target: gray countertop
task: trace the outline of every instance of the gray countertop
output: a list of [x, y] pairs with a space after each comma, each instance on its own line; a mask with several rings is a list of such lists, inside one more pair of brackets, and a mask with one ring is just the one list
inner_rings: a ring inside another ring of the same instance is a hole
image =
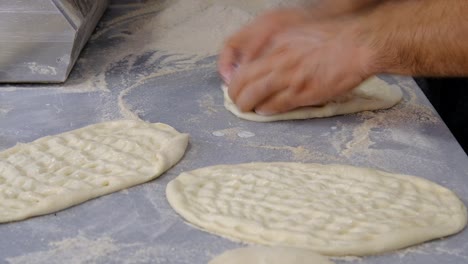
[[[0, 85], [0, 150], [12, 147], [18, 142], [28, 142], [43, 136], [54, 134], [109, 120], [137, 117], [150, 122], [163, 122], [191, 135], [190, 145], [184, 158], [178, 165], [154, 181], [90, 201], [56, 213], [19, 222], [0, 225], [0, 262], [29, 263], [161, 263], [181, 264], [205, 263], [215, 255], [242, 245], [198, 230], [185, 223], [170, 207], [165, 198], [165, 185], [183, 171], [216, 164], [258, 161], [287, 161], [335, 163], [372, 167], [398, 173], [417, 175], [434, 181], [453, 190], [468, 204], [468, 160], [466, 155], [413, 81], [407, 77], [381, 76], [389, 83], [400, 85], [404, 92], [404, 102], [389, 110], [321, 119], [270, 123], [256, 123], [238, 119], [224, 109], [220, 81], [216, 73], [214, 57], [197, 57], [141, 48], [130, 30], [144, 22], [143, 18], [157, 11], [140, 12], [130, 15], [119, 8], [111, 8], [105, 15], [102, 23], [83, 52], [67, 83], [60, 85]], [[468, 263], [468, 230], [457, 235], [396, 252], [363, 258], [336, 259], [338, 263]]]

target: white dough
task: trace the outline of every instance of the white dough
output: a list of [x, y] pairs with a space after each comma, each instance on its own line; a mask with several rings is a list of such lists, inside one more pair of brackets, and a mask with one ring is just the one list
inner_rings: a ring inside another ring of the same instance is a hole
[[346, 114], [354, 113], [363, 111], [385, 109], [392, 107], [402, 100], [402, 90], [397, 85], [390, 85], [376, 77], [372, 77], [353, 90], [350, 94], [341, 97], [322, 106], [316, 106], [304, 107], [284, 113], [275, 115], [267, 116], [260, 115], [254, 112], [241, 112], [230, 98], [227, 92], [227, 88], [224, 84], [222, 87], [224, 94], [224, 107], [238, 117], [248, 120], [259, 122], [267, 122], [285, 120], [317, 118], [327, 117]]
[[453, 192], [441, 186], [422, 178], [412, 176], [393, 174], [371, 169], [340, 165], [330, 165], [291, 163], [252, 163], [248, 164], [214, 166], [183, 173], [168, 184], [166, 191], [167, 198], [172, 207], [187, 221], [204, 230], [235, 240], [268, 245], [304, 248], [326, 255], [364, 255], [375, 254], [398, 249], [456, 233], [463, 229], [467, 221], [467, 214], [465, 206]]
[[216, 257], [207, 264], [334, 264], [325, 257], [317, 254], [309, 250], [296, 248], [274, 247], [250, 247], [246, 248], [241, 248], [227, 251]]
[[44, 137], [27, 144], [19, 144], [0, 153], [0, 222], [6, 222], [20, 220], [30, 217], [54, 212], [83, 202], [93, 198], [149, 181], [157, 177], [174, 165], [182, 158], [188, 143], [188, 135], [180, 133], [168, 125], [157, 123], [153, 124], [140, 121], [123, 120], [93, 125], [69, 132], [53, 136]]

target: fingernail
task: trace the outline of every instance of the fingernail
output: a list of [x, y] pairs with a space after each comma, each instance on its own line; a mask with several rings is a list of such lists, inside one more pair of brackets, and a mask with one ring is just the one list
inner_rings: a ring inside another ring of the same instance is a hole
[[262, 110], [258, 110], [256, 109], [253, 111], [257, 114], [264, 116], [269, 116], [273, 114], [273, 113], [266, 111]]
[[235, 74], [239, 67], [239, 64], [235, 63], [232, 63], [230, 69], [223, 72], [221, 72], [221, 76], [223, 80], [226, 84], [229, 84], [231, 82], [232, 78], [233, 75]]
[[231, 81], [231, 75], [233, 74], [227, 73], [223, 73], [222, 72], [221, 77], [226, 84], [229, 84]]

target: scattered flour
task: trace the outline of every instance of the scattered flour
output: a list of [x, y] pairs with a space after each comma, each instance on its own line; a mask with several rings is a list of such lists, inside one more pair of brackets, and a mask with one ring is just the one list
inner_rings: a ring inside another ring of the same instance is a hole
[[52, 264], [57, 263], [64, 263], [64, 261], [71, 264], [78, 263], [84, 263], [92, 261], [105, 256], [118, 250], [119, 249], [111, 238], [105, 237], [94, 239], [81, 235], [75, 237], [49, 243], [49, 250], [30, 253], [17, 257], [7, 259], [8, 262], [13, 264], [30, 263], [48, 263]]
[[211, 134], [217, 137], [225, 137], [230, 140], [232, 140], [234, 141], [238, 139], [237, 136], [242, 130], [243, 132], [242, 128], [238, 127], [231, 127], [233, 128], [228, 128], [220, 130], [214, 131]]
[[313, 2], [315, 1], [295, 0], [291, 1], [277, 0], [242, 0], [238, 1], [232, 0], [195, 0], [191, 1], [181, 0], [170, 2], [161, 13], [152, 18], [143, 31], [151, 32], [150, 36], [147, 40], [147, 46], [156, 49], [160, 49], [171, 52], [200, 55], [215, 55], [218, 51], [226, 37], [227, 37], [249, 22], [259, 13], [268, 9], [280, 6], [289, 5], [299, 5]]
[[189, 18], [185, 21], [164, 32], [159, 26], [150, 24], [153, 28], [153, 40], [150, 45], [155, 48], [178, 53], [185, 53], [201, 55], [215, 55], [221, 46], [224, 39], [252, 19], [252, 15], [250, 13], [238, 8], [215, 4]]
[[[99, 92], [104, 101], [110, 97], [107, 92], [119, 91], [118, 102], [121, 111], [120, 116], [127, 118], [137, 118], [137, 114], [130, 113], [138, 109], [130, 109], [123, 100], [128, 91], [123, 91], [139, 84], [148, 79], [177, 72], [189, 70], [198, 66], [197, 61], [208, 56], [216, 55], [225, 38], [253, 19], [257, 14], [270, 8], [287, 5], [298, 5], [315, 2], [317, 0], [294, 0], [290, 1], [280, 0], [195, 0], [191, 1], [183, 0], [149, 0], [142, 3], [130, 5], [135, 9], [115, 18], [101, 21], [95, 33], [91, 37], [87, 46], [82, 52], [67, 82], [59, 85], [42, 85], [41, 89], [53, 90], [58, 93], [82, 93]], [[112, 119], [116, 117], [115, 102], [101, 105], [104, 120]], [[2, 92], [12, 92], [25, 89], [32, 89], [30, 84], [2, 87]], [[44, 73], [55, 70], [42, 68], [38, 65], [32, 64], [30, 69], [38, 73]], [[153, 52], [158, 53], [146, 61], [145, 55]], [[103, 46], [102, 42], [110, 40], [111, 42]], [[144, 65], [139, 65], [139, 61], [145, 61]], [[160, 58], [168, 56], [163, 62]], [[135, 68], [144, 67], [143, 71]], [[122, 75], [120, 79], [114, 77]]]
[[214, 131], [213, 133], [212, 131], [212, 135], [216, 136], [217, 137], [221, 137], [225, 135], [223, 132], [218, 131]]
[[[40, 251], [25, 254], [17, 257], [7, 258], [6, 261], [12, 264], [40, 264], [44, 263], [51, 264], [71, 263], [69, 264], [90, 263], [153, 263], [157, 264], [178, 263], [191, 263], [196, 255], [200, 255], [201, 249], [195, 246], [182, 255], [174, 255], [171, 257], [164, 256], [169, 252], [174, 252], [176, 248], [172, 245], [153, 245], [146, 243], [137, 242], [133, 243], [120, 243], [107, 236], [103, 236], [99, 238], [90, 238], [88, 235], [80, 234], [75, 237], [49, 243], [47, 249]], [[120, 254], [125, 251], [124, 257]]]
[[243, 138], [247, 138], [254, 137], [255, 135], [255, 133], [248, 131], [242, 131], [238, 133], [237, 132], [238, 137]]
[[13, 108], [12, 106], [6, 105], [0, 105], [0, 116], [4, 116], [8, 114]]
[[[372, 141], [371, 134], [376, 135], [379, 130], [383, 136], [387, 133], [390, 139], [403, 145], [416, 145], [427, 149], [436, 148], [431, 140], [420, 133], [407, 129], [413, 128], [417, 129], [425, 125], [433, 125], [441, 122], [434, 111], [428, 107], [416, 101], [418, 97], [410, 86], [406, 87], [402, 85], [404, 90], [407, 95], [405, 101], [394, 107], [383, 111], [368, 111], [357, 114], [360, 124], [356, 126], [350, 126], [338, 122], [338, 126], [342, 129], [335, 133], [331, 141], [337, 151], [342, 155], [349, 158], [357, 154], [371, 156], [373, 151], [372, 146], [375, 142]], [[338, 129], [331, 129], [335, 131]]]
[[218, 108], [216, 104], [215, 100], [212, 94], [204, 94], [202, 98], [198, 100], [197, 101], [199, 105], [200, 108], [204, 110], [203, 111], [204, 115], [209, 116], [213, 114], [218, 112]]
[[40, 65], [35, 62], [32, 62], [27, 64], [32, 74], [47, 75], [57, 75], [57, 72], [55, 67], [53, 67], [46, 65]]
[[[216, 55], [225, 39], [227, 37], [249, 22], [259, 13], [271, 8], [287, 5], [301, 5], [315, 1], [297, 0], [290, 1], [278, 0], [243, 0], [239, 1], [231, 0], [198, 0], [188, 1], [184, 0], [162, 1], [151, 0], [141, 8], [103, 24], [102, 29], [92, 36], [92, 41], [97, 41], [108, 36], [112, 28], [128, 25], [128, 30], [132, 34], [116, 34], [111, 36], [125, 39], [125, 44], [103, 52], [118, 63], [109, 64], [106, 68], [106, 72], [113, 71], [112, 67], [116, 67], [119, 73], [123, 75], [121, 82], [116, 84], [125, 88], [120, 91], [117, 100], [121, 117], [132, 119], [138, 119], [141, 112], [136, 105], [129, 105], [126, 101], [126, 96], [146, 81], [153, 78], [182, 71], [203, 67], [214, 67], [214, 65], [199, 65], [196, 61], [211, 56]], [[210, 115], [216, 112], [213, 98], [207, 94], [198, 104], [205, 109], [204, 114]], [[132, 68], [143, 67], [147, 70], [139, 71], [139, 76], [130, 76], [136, 71]], [[109, 87], [116, 85], [106, 80], [104, 86]], [[144, 53], [156, 52], [157, 54], [145, 57]], [[139, 61], [144, 61], [144, 65], [139, 65]], [[129, 25], [128, 20], [134, 21]], [[160, 59], [166, 55], [167, 59]], [[106, 116], [114, 116], [110, 114]]]
[[265, 145], [255, 145], [249, 144], [245, 146], [252, 147], [253, 147], [261, 149], [267, 149], [273, 151], [277, 151], [284, 152], [288, 153], [292, 160], [299, 162], [309, 162], [313, 159], [317, 160], [317, 156], [313, 154], [311, 150], [308, 149], [303, 146], [287, 146], [281, 145], [283, 146]]
[[[126, 118], [137, 119], [140, 112], [137, 105], [131, 105], [125, 100], [127, 95], [146, 81], [156, 77], [197, 68], [197, 61], [201, 58], [216, 54], [226, 37], [253, 19], [255, 15], [266, 9], [283, 5], [311, 3], [317, 0], [288, 1], [280, 0], [148, 0], [136, 10], [110, 20], [104, 21], [101, 26], [91, 38], [90, 44], [110, 39], [115, 43], [107, 48], [97, 45], [89, 45], [80, 58], [72, 76], [63, 86], [45, 86], [40, 89], [52, 89], [60, 93], [98, 92], [100, 97], [109, 102], [100, 106], [103, 121], [114, 119], [119, 115]], [[441, 122], [431, 109], [421, 104], [412, 90], [409, 88], [405, 90], [407, 101], [392, 109], [379, 112], [365, 112], [358, 115], [360, 122], [355, 126], [339, 123], [330, 128], [331, 137], [330, 141], [339, 156], [302, 146], [248, 145], [244, 146], [270, 150], [274, 152], [285, 152], [293, 161], [312, 162], [342, 162], [343, 156], [348, 158], [357, 156], [372, 157], [375, 150], [371, 148], [374, 143], [370, 136], [374, 129], [388, 130], [396, 141], [416, 140], [418, 146], [433, 147], [427, 139], [416, 134], [409, 137], [406, 130], [401, 131], [394, 128], [416, 123], [422, 125]], [[119, 244], [108, 236], [94, 238], [80, 234], [76, 237], [49, 243], [46, 251], [26, 253], [22, 256], [6, 259], [12, 263], [63, 263], [63, 259], [70, 263], [93, 263], [100, 259], [108, 259], [124, 263], [144, 262], [169, 263], [169, 260], [160, 257], [163, 253], [171, 250], [170, 245], [166, 247], [146, 244], [131, 245]], [[229, 140], [238, 140], [240, 135], [247, 136], [241, 127], [233, 127], [212, 132], [212, 136], [223, 137]], [[200, 107], [205, 108], [207, 114], [216, 112], [220, 108], [213, 103], [213, 98], [208, 95], [199, 102]], [[134, 248], [133, 254], [126, 261], [112, 256], [121, 250], [129, 247]], [[180, 263], [190, 263], [199, 252], [189, 252], [179, 256]], [[19, 89], [30, 89], [29, 85], [21, 86], [2, 87], [2, 92], [13, 92]], [[154, 55], [150, 56], [145, 64], [138, 65], [142, 55], [153, 51], [159, 51]], [[12, 107], [0, 108], [0, 116], [8, 114]], [[340, 259], [361, 263], [360, 259]], [[122, 76], [120, 80], [111, 80], [113, 76]], [[402, 257], [408, 253], [413, 253], [412, 249], [407, 249]], [[166, 55], [171, 56], [164, 60], [160, 59]], [[144, 67], [144, 71], [138, 70], [137, 67]], [[162, 202], [156, 200], [155, 207]], [[437, 253], [447, 253], [441, 249]]]

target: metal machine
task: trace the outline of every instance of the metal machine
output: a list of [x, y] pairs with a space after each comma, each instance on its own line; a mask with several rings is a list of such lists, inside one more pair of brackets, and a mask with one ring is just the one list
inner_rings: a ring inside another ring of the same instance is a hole
[[67, 78], [79, 54], [108, 5], [110, 0], [0, 0], [0, 83], [37, 82], [49, 82], [53, 83], [64, 82]]

